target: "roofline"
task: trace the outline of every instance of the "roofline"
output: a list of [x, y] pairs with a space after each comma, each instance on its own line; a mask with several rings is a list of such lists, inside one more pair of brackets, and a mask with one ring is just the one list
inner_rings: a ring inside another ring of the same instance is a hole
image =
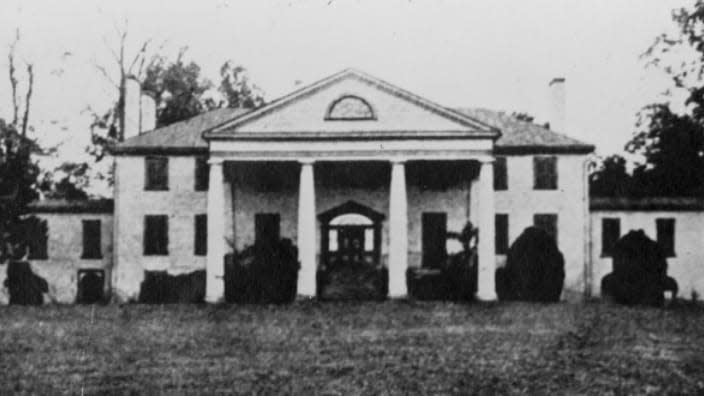
[[590, 197], [590, 211], [692, 211], [700, 211], [704, 210], [704, 198], [694, 197], [647, 197], [641, 198], [619, 197]]
[[495, 135], [487, 132], [470, 134], [466, 131], [455, 130], [435, 131], [425, 131], [421, 130], [411, 131], [368, 131], [300, 131], [278, 132], [243, 132], [231, 134], [216, 134], [209, 140], [214, 141], [224, 140], [255, 141], [278, 141], [282, 140], [297, 141], [332, 140], [346, 141], [353, 140], [383, 140], [405, 138], [442, 139], [455, 139], [459, 138], [468, 139], [493, 139]]
[[114, 156], [124, 156], [147, 155], [157, 154], [178, 156], [187, 155], [192, 155], [207, 154], [209, 150], [208, 146], [196, 147], [172, 147], [164, 146], [160, 147], [152, 146], [125, 146], [121, 147], [117, 146], [113, 146], [109, 151]]
[[578, 145], [574, 144], [557, 146], [543, 145], [537, 145], [503, 146], [499, 144], [494, 146], [494, 153], [499, 154], [517, 155], [526, 154], [588, 154], [593, 153], [595, 149], [595, 145]]
[[28, 208], [30, 213], [67, 213], [104, 214], [112, 214], [114, 210], [114, 201], [111, 199], [89, 199], [87, 200], [41, 200], [30, 202]]
[[502, 135], [499, 129], [482, 122], [466, 115], [440, 105], [375, 77], [354, 69], [346, 69], [306, 86], [275, 100], [260, 108], [227, 121], [208, 129], [203, 132], [203, 139], [211, 139], [223, 129], [233, 128], [266, 115], [298, 98], [310, 95], [338, 81], [347, 76], [354, 76], [365, 82], [396, 96], [410, 101], [437, 114], [442, 115], [468, 127], [483, 129], [495, 135], [496, 140]]

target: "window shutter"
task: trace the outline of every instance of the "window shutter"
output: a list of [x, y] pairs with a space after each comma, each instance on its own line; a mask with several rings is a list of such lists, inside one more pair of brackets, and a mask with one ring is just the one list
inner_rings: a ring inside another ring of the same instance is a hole
[[44, 260], [48, 259], [48, 226], [47, 221], [37, 218], [31, 218], [27, 226], [28, 230], [28, 241], [27, 245], [29, 249], [29, 260]]
[[83, 248], [82, 259], [102, 259], [101, 244], [101, 220], [82, 220], [83, 240]]
[[557, 244], [558, 238], [558, 228], [557, 224], [558, 222], [558, 218], [557, 214], [534, 214], [534, 226], [535, 226], [544, 230], [551, 236], [552, 236]]
[[437, 268], [443, 265], [447, 255], [446, 245], [447, 237], [447, 214], [442, 212], [428, 212], [422, 214], [422, 247], [423, 251], [422, 262], [423, 267]]
[[145, 157], [145, 190], [150, 191], [159, 191], [168, 190], [168, 157], [158, 156]]
[[662, 250], [666, 255], [668, 257], [675, 257], [675, 219], [669, 218], [656, 218], [656, 224], [657, 242]]
[[207, 255], [207, 214], [199, 214], [195, 216], [195, 227], [194, 254], [198, 256], [203, 256]]
[[494, 164], [494, 190], [508, 190], [507, 167], [507, 157], [496, 157]]
[[271, 246], [279, 241], [280, 237], [280, 215], [277, 213], [257, 213], [255, 216], [255, 244], [261, 246]]
[[540, 157], [534, 157], [533, 169], [534, 167], [534, 188], [537, 190], [553, 190], [557, 189], [557, 157], [553, 156], [538, 156]]
[[196, 157], [195, 162], [195, 191], [207, 191], [209, 183], [209, 166], [207, 162], [207, 157], [201, 157]]
[[611, 257], [616, 243], [620, 237], [620, 219], [616, 218], [602, 218], [602, 257]]
[[509, 247], [509, 240], [508, 231], [509, 225], [508, 220], [509, 222], [508, 214], [495, 214], [495, 254], [507, 254]]

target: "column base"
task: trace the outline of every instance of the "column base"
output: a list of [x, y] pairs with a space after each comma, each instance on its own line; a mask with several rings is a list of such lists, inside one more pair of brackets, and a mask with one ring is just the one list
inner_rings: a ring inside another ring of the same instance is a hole
[[488, 302], [497, 301], [498, 297], [496, 293], [492, 291], [491, 292], [485, 291], [483, 292], [477, 292], [475, 296], [477, 300], [484, 302]]

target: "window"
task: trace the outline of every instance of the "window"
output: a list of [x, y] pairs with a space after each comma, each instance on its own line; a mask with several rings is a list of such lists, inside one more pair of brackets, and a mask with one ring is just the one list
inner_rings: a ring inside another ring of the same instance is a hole
[[501, 190], [508, 190], [507, 169], [507, 161], [506, 157], [496, 157], [494, 164], [494, 190], [498, 191]]
[[161, 191], [168, 190], [168, 157], [145, 157], [145, 190], [150, 191]]
[[544, 230], [557, 242], [558, 238], [558, 230], [557, 226], [558, 216], [555, 214], [534, 214], [534, 224], [535, 226]]
[[375, 115], [373, 109], [364, 99], [354, 96], [346, 95], [339, 98], [333, 102], [328, 109], [325, 120], [342, 120], [346, 121], [355, 120], [375, 120]]
[[272, 246], [280, 240], [280, 215], [277, 213], [257, 213], [255, 216], [255, 244], [263, 246]]
[[145, 220], [144, 239], [143, 243], [144, 249], [144, 255], [168, 255], [168, 217], [165, 215], [146, 215]]
[[44, 260], [48, 259], [48, 228], [47, 221], [36, 218], [32, 218], [28, 225], [28, 236], [29, 258], [31, 260]]
[[656, 221], [656, 226], [657, 242], [664, 253], [668, 257], [675, 257], [675, 219], [669, 218], [658, 218]]
[[207, 157], [196, 157], [195, 162], [195, 191], [207, 191], [209, 183], [209, 166], [207, 162]]
[[195, 216], [194, 249], [194, 254], [198, 256], [203, 256], [207, 255], [207, 214], [199, 214]]
[[101, 246], [101, 220], [82, 220], [83, 242], [83, 252], [81, 258], [84, 259], [102, 259]]
[[447, 235], [447, 214], [440, 212], [430, 212], [422, 214], [422, 247], [423, 251], [422, 262], [422, 267], [437, 268], [443, 265], [447, 255], [446, 245]]
[[78, 271], [77, 280], [78, 278], [77, 297], [77, 303], [89, 304], [101, 302], [105, 300], [104, 292], [105, 278], [104, 270], [100, 269], [83, 269]]
[[602, 251], [601, 253], [602, 257], [611, 257], [616, 243], [620, 237], [620, 218], [602, 218]]
[[534, 157], [534, 189], [539, 190], [553, 190], [557, 189], [557, 158], [554, 156], [548, 156], [544, 157]]
[[507, 254], [509, 246], [508, 225], [508, 214], [495, 214], [495, 254]]

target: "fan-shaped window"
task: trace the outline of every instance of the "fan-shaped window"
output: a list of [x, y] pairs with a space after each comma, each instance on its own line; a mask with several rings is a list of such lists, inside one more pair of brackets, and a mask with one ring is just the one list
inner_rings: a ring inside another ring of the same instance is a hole
[[329, 222], [330, 226], [346, 225], [350, 225], [371, 226], [374, 224], [372, 220], [367, 217], [360, 214], [354, 213], [349, 213], [338, 216]]
[[326, 120], [372, 120], [376, 119], [375, 114], [371, 106], [363, 99], [356, 96], [346, 95], [332, 102], [325, 117]]

